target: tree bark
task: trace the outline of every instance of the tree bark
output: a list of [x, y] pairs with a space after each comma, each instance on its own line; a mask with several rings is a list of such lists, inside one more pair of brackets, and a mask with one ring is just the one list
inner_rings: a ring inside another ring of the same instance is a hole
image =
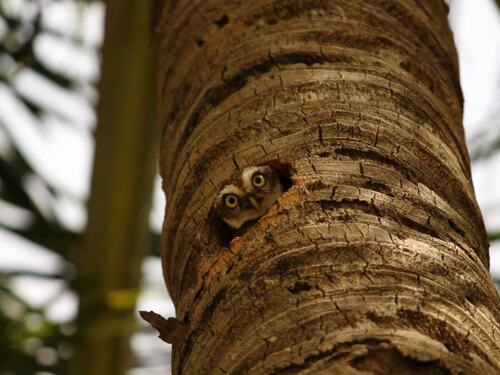
[[[159, 5], [156, 26], [160, 120], [163, 127], [161, 171], [168, 203], [163, 236], [162, 255], [167, 286], [176, 306], [177, 318], [189, 327], [186, 340], [173, 346], [173, 372], [177, 374], [498, 374], [500, 370], [500, 302], [488, 272], [488, 246], [481, 214], [475, 200], [462, 125], [462, 101], [456, 52], [447, 22], [447, 8], [443, 1], [424, 0], [178, 0]], [[287, 172], [292, 184], [275, 206], [242, 236], [232, 238], [211, 212], [213, 201], [224, 182], [243, 167], [268, 163]]]

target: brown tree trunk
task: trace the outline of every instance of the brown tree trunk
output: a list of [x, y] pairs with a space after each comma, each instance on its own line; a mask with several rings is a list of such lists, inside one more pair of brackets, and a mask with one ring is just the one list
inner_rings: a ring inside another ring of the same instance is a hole
[[[167, 285], [177, 308], [177, 318], [189, 326], [186, 339], [173, 345], [173, 372], [179, 374], [500, 374], [500, 301], [488, 274], [488, 246], [481, 215], [475, 200], [462, 125], [462, 102], [456, 53], [447, 23], [447, 6], [439, 0], [173, 0], [159, 6], [156, 26], [159, 84], [160, 122], [164, 126], [161, 169], [168, 201], [162, 252]], [[264, 163], [289, 170], [292, 185], [275, 206], [243, 235], [232, 239], [210, 212], [222, 184], [241, 168]]]

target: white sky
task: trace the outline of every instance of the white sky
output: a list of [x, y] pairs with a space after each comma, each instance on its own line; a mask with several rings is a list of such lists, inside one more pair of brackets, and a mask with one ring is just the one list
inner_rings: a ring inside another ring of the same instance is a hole
[[464, 125], [468, 136], [475, 134], [484, 124], [482, 123], [487, 116], [500, 109], [500, 63], [500, 12], [492, 0], [452, 0], [450, 8], [450, 20], [459, 54], [461, 75], [461, 83], [465, 98], [464, 119]]

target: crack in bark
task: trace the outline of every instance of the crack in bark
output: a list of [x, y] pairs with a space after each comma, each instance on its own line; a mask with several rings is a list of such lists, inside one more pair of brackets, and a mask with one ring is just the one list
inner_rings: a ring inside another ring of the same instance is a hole
[[180, 145], [184, 144], [206, 113], [219, 105], [231, 95], [240, 90], [245, 86], [250, 78], [257, 78], [277, 67], [302, 63], [308, 66], [330, 62], [330, 58], [322, 55], [310, 52], [292, 52], [274, 55], [270, 55], [267, 59], [257, 62], [250, 66], [243, 68], [232, 77], [227, 79], [223, 84], [208, 89], [187, 122]]
[[319, 352], [319, 353], [306, 356], [298, 363], [291, 363], [272, 370], [271, 375], [298, 374], [305, 370], [320, 369], [331, 369], [332, 373], [341, 373], [350, 369], [378, 373], [382, 367], [385, 374], [393, 374], [438, 375], [452, 375], [451, 369], [449, 369], [438, 360], [418, 360], [404, 354], [389, 340], [370, 338], [362, 340], [355, 340], [335, 345], [331, 349]]

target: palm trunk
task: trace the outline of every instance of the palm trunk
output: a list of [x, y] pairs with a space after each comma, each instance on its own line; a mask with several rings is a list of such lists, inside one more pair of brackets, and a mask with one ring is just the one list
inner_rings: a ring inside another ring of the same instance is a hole
[[[168, 201], [162, 253], [167, 285], [177, 308], [177, 318], [190, 326], [186, 340], [173, 346], [173, 369], [175, 374], [380, 374], [496, 374], [500, 372], [500, 301], [488, 274], [488, 245], [481, 215], [474, 196], [462, 125], [462, 102], [456, 53], [447, 23], [447, 6], [437, 0], [202, 0], [167, 1], [156, 23], [161, 123], [164, 127], [161, 169]], [[245, 234], [229, 241], [226, 232], [211, 215], [212, 204], [223, 182], [242, 167], [265, 163], [289, 170], [291, 186], [276, 206]]]

